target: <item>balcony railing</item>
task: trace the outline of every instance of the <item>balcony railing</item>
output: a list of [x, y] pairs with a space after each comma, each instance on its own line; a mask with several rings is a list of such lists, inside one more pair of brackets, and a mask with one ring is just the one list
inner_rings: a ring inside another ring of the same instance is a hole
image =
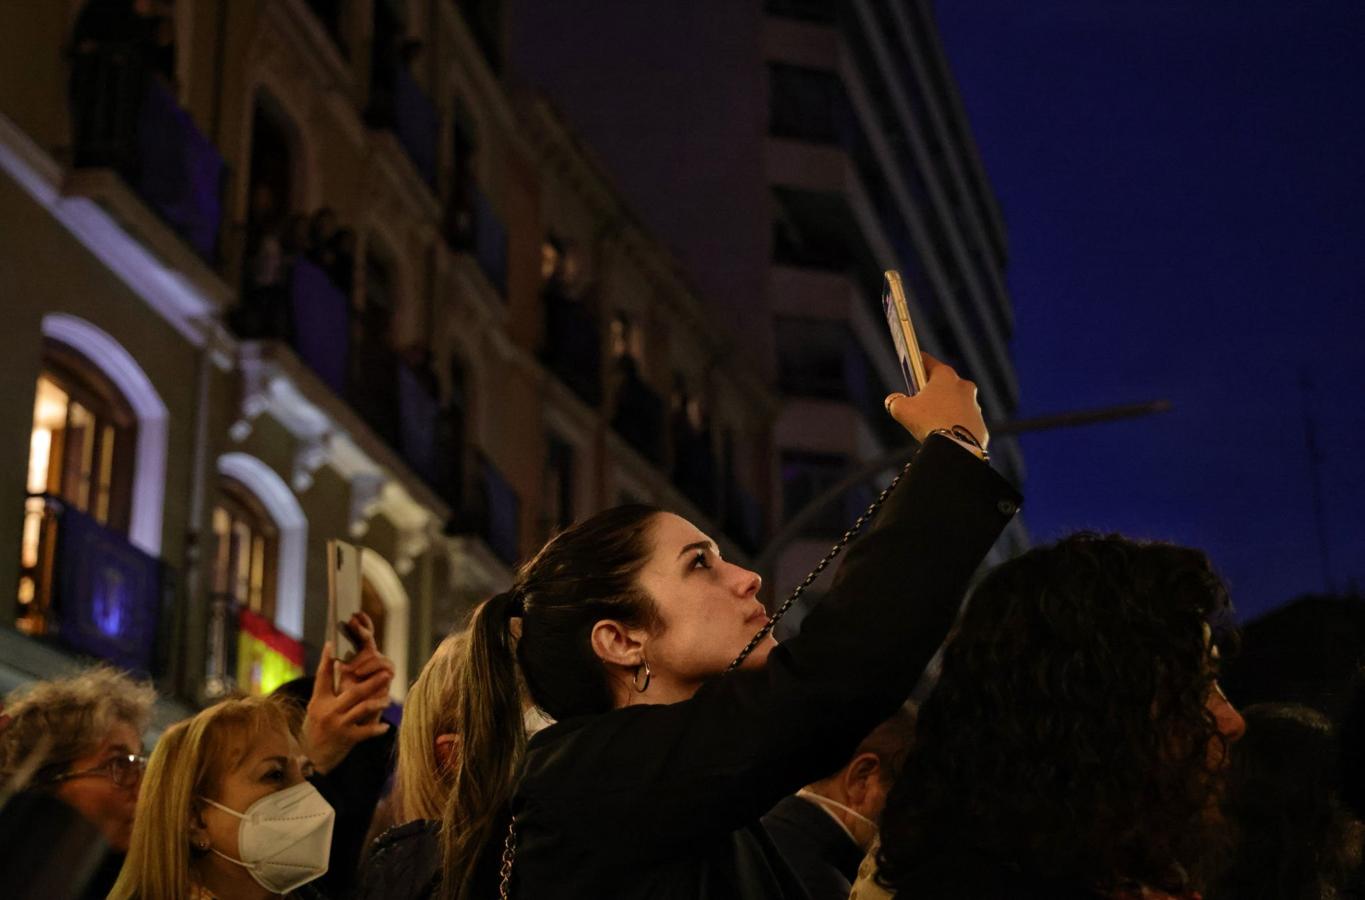
[[602, 401], [601, 329], [598, 318], [583, 301], [571, 297], [553, 286], [548, 286], [543, 293], [545, 316], [545, 339], [542, 352], [542, 358], [550, 370], [588, 404], [596, 408]]
[[520, 498], [503, 473], [484, 455], [476, 454], [472, 483], [463, 508], [452, 524], [454, 533], [473, 534], [483, 539], [499, 558], [511, 565], [520, 558]]
[[618, 359], [618, 380], [615, 405], [611, 425], [624, 440], [655, 464], [663, 463], [664, 404], [661, 397], [642, 380], [632, 359]]
[[289, 294], [291, 334], [271, 336], [288, 340], [304, 363], [339, 396], [346, 397], [350, 356], [350, 300], [330, 279], [323, 269], [310, 261], [300, 257], [293, 265], [289, 283]]
[[397, 383], [398, 390], [397, 407], [400, 416], [399, 449], [409, 466], [430, 485], [440, 490], [443, 478], [440, 439], [441, 409], [432, 385], [420, 372], [405, 364], [399, 364]]
[[437, 180], [437, 160], [441, 120], [436, 106], [420, 86], [407, 67], [399, 65], [393, 77], [393, 130], [419, 173], [429, 186], [435, 188]]
[[156, 673], [158, 629], [163, 601], [164, 567], [160, 561], [133, 546], [126, 537], [111, 530], [52, 495], [35, 495], [29, 499], [30, 511], [41, 512], [40, 544], [37, 549], [38, 568], [25, 576], [36, 580], [32, 597], [20, 606], [19, 627], [28, 633], [49, 638], [70, 649], [146, 675]]
[[472, 254], [486, 277], [500, 296], [506, 300], [508, 261], [508, 231], [492, 202], [475, 181], [471, 178], [456, 186], [455, 195], [447, 215], [447, 236], [452, 249]]
[[221, 199], [226, 169], [222, 156], [177, 101], [169, 88], [153, 74], [134, 48], [125, 45], [108, 45], [78, 53], [73, 60], [71, 91], [74, 143], [74, 162], [77, 167], [104, 167], [116, 170], [144, 201], [206, 261], [216, 262], [222, 209]]

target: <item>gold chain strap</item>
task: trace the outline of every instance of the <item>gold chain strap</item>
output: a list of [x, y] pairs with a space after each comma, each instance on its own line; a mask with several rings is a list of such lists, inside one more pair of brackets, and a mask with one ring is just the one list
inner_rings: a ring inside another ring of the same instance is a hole
[[511, 819], [505, 839], [501, 859], [499, 893], [500, 900], [510, 900], [510, 884], [516, 849], [516, 819], [514, 815]]
[[903, 477], [912, 467], [908, 461], [902, 469], [839, 540], [750, 641], [726, 669], [726, 674], [737, 669], [800, 597], [803, 593], [843, 550], [848, 543], [876, 513]]

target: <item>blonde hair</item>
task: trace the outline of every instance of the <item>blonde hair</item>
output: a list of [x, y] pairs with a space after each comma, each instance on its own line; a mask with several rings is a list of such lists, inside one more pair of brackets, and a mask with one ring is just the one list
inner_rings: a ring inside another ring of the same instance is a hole
[[452, 788], [457, 759], [452, 757], [443, 765], [436, 755], [435, 740], [439, 735], [459, 732], [456, 692], [467, 652], [467, 633], [459, 632], [446, 637], [437, 648], [407, 693], [398, 736], [398, 757], [396, 771], [396, 794], [398, 801], [398, 824], [419, 819], [439, 820]]
[[287, 701], [272, 697], [250, 697], [224, 700], [169, 728], [157, 743], [143, 777], [129, 850], [115, 885], [108, 896], [112, 900], [176, 900], [192, 895], [189, 826], [200, 796], [215, 793], [220, 780], [237, 764], [256, 735], [267, 730], [284, 731], [298, 737], [299, 711]]
[[43, 741], [50, 742], [39, 771], [38, 780], [57, 775], [75, 760], [97, 750], [117, 723], [126, 723], [140, 736], [149, 723], [156, 694], [151, 686], [109, 666], [97, 666], [70, 677], [33, 683], [16, 689], [4, 700], [4, 711], [13, 720], [0, 734], [0, 783], [4, 783]]

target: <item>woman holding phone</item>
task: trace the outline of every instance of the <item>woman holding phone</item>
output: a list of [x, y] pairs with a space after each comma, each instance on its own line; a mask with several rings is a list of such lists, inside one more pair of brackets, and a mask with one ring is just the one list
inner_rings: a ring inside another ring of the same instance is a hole
[[[624, 506], [598, 514], [553, 539], [519, 571], [513, 589], [486, 602], [473, 617], [457, 717], [462, 729], [461, 759], [443, 821], [443, 880], [425, 891], [466, 900], [491, 897], [793, 898], [806, 896], [758, 823], [777, 800], [838, 768], [864, 735], [901, 705], [950, 627], [969, 579], [1018, 506], [1017, 493], [981, 460], [987, 438], [974, 387], [947, 366], [929, 359], [928, 381], [916, 397], [888, 396], [887, 409], [924, 446], [868, 533], [855, 542], [823, 605], [808, 617], [801, 635], [780, 646], [768, 635], [734, 672], [726, 669], [766, 621], [756, 574], [721, 558], [714, 541], [682, 517], [644, 507]], [[557, 722], [527, 741], [522, 724], [522, 687]], [[978, 447], [952, 437], [955, 426], [981, 439]]]

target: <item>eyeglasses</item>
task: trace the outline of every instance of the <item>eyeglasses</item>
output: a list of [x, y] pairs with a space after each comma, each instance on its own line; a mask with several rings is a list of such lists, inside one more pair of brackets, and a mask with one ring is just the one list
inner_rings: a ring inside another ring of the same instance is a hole
[[88, 769], [60, 774], [50, 779], [53, 784], [80, 777], [95, 775], [106, 777], [118, 787], [132, 787], [138, 783], [146, 767], [147, 756], [128, 754], [120, 754], [111, 757], [100, 764]]

